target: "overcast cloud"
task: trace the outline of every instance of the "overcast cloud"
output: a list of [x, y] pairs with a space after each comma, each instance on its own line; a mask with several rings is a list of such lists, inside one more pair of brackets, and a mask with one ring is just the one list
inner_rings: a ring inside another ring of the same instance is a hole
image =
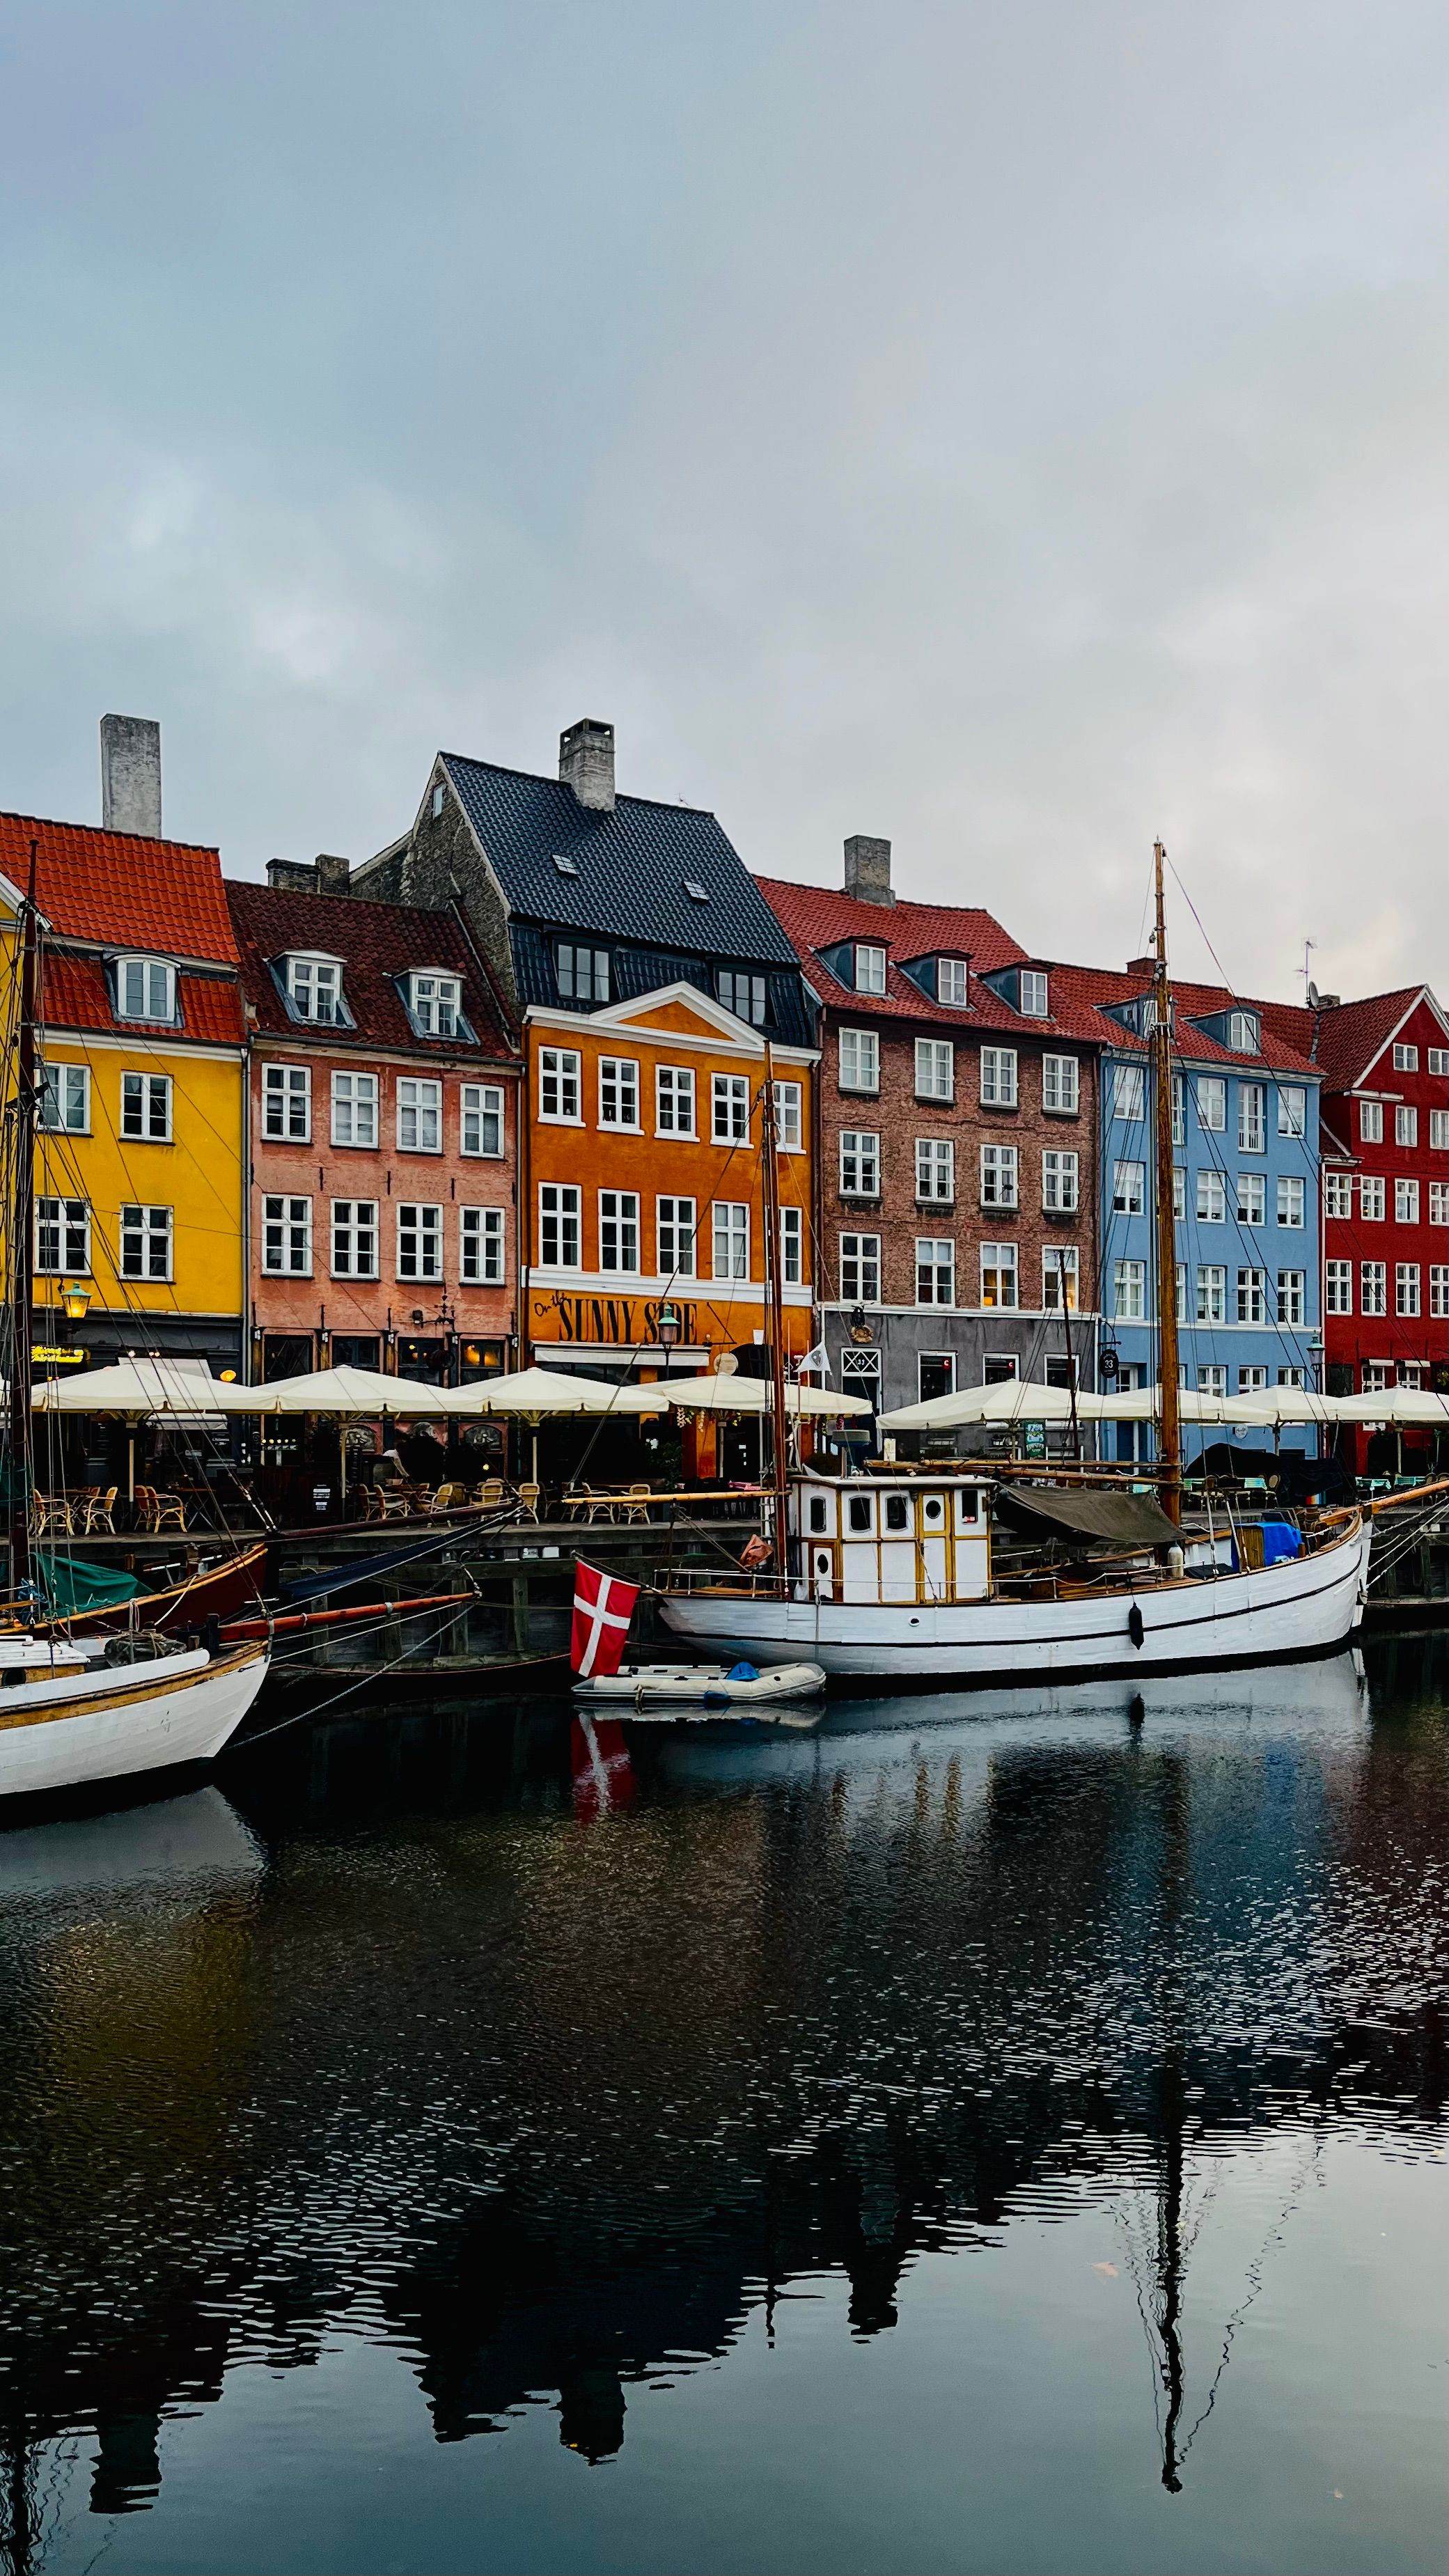
[[[96, 720], [108, 708], [162, 718], [167, 830], [220, 845], [232, 873], [324, 848], [362, 858], [408, 824], [436, 747], [551, 769], [560, 726], [584, 712], [615, 720], [622, 787], [713, 806], [751, 866], [831, 883], [850, 831], [890, 835], [901, 892], [989, 904], [1032, 949], [1112, 964], [1137, 949], [1151, 839], [1161, 831], [1235, 983], [1288, 996], [1309, 934], [1319, 983], [1348, 991], [1429, 975], [1449, 1000], [1446, 758], [1445, 22], [1439, 1], [959, 0], [955, 7], [801, 0], [248, 6], [41, 0], [4, 13], [0, 417], [0, 804], [86, 820], [98, 815]], [[1186, 925], [1178, 962], [1209, 965]]]

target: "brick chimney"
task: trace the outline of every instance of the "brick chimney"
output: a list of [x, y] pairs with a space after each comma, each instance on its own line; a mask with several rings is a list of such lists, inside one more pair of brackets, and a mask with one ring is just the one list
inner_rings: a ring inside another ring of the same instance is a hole
[[343, 857], [320, 853], [313, 861], [294, 861], [283, 858], [273, 858], [267, 862], [267, 883], [273, 890], [344, 897], [350, 893], [350, 863]]
[[102, 829], [161, 838], [162, 824], [160, 726], [155, 721], [107, 713], [101, 720]]
[[614, 762], [614, 729], [611, 723], [595, 719], [580, 719], [560, 735], [559, 758], [559, 780], [571, 787], [579, 804], [600, 812], [613, 812], [615, 804]]
[[889, 840], [857, 835], [846, 840], [844, 846], [844, 891], [859, 900], [887, 907], [894, 905], [895, 899], [891, 884], [891, 844]]

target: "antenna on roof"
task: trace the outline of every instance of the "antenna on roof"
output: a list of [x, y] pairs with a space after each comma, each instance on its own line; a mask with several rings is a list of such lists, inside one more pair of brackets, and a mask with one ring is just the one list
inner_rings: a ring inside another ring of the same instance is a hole
[[1311, 997], [1312, 991], [1310, 959], [1317, 943], [1311, 938], [1305, 938], [1303, 965], [1294, 971], [1302, 978], [1305, 990], [1305, 998]]

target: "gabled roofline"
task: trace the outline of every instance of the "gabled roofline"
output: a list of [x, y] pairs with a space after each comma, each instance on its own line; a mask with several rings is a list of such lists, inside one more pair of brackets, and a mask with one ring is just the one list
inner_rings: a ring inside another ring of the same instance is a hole
[[[1365, 1082], [1382, 1056], [1397, 1040], [1400, 1032], [1416, 1010], [1426, 1003], [1432, 1011], [1449, 1040], [1449, 1021], [1431, 988], [1425, 983], [1414, 994], [1408, 1006], [1356, 1074], [1340, 1087], [1348, 1090], [1357, 1088]], [[1339, 1007], [1354, 1008], [1353, 1003]]]
[[778, 1058], [796, 1061], [818, 1061], [818, 1051], [783, 1041], [773, 1041], [693, 984], [679, 980], [635, 996], [614, 1000], [597, 1010], [582, 1013], [566, 1011], [553, 1004], [530, 1003], [524, 1018], [542, 1025], [611, 1030], [634, 1035], [652, 1034], [667, 1043], [681, 1033], [663, 1029], [651, 1032], [633, 1025], [642, 1013], [677, 1003], [690, 1009], [715, 1030], [723, 1042], [762, 1058], [768, 1043]]

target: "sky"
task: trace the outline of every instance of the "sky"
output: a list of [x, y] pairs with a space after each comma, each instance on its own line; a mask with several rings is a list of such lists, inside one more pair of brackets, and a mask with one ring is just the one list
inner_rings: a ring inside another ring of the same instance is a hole
[[[667, 0], [346, 2], [9, 0], [0, 9], [0, 806], [98, 820], [98, 720], [107, 709], [161, 719], [168, 832], [220, 846], [230, 874], [329, 849], [360, 860], [408, 827], [437, 748], [551, 772], [560, 729], [583, 713], [614, 721], [620, 789], [712, 807], [755, 870], [837, 885], [848, 834], [888, 836], [898, 893], [989, 906], [1033, 953], [1113, 966], [1140, 952], [1153, 837], [1160, 834], [1223, 971], [1239, 990], [1298, 997], [1307, 938], [1316, 982], [1347, 994], [1427, 977], [1449, 1001], [1449, 870], [1445, 863], [1449, 420], [1445, 197], [1448, 28], [1437, 0], [1024, 0]], [[1184, 974], [1216, 971], [1175, 889], [1171, 951]]]

